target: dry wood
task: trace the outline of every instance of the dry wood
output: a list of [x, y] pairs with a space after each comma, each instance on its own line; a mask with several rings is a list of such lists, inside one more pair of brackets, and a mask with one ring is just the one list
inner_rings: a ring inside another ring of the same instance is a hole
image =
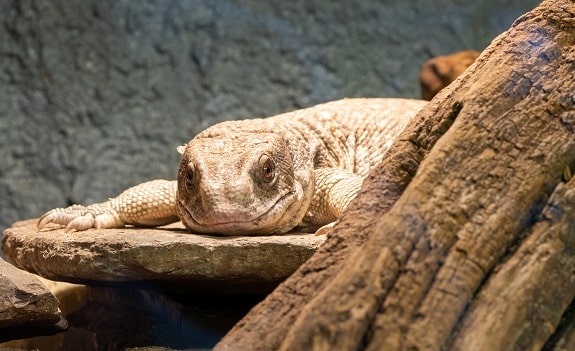
[[[443, 349], [468, 350], [538, 349], [547, 343], [547, 349], [570, 342], [569, 327], [564, 327], [565, 334], [552, 337], [562, 315], [575, 295], [573, 204], [574, 198], [573, 181], [563, 184], [575, 164], [575, 79], [575, 1], [545, 1], [536, 9], [517, 20], [510, 30], [495, 40], [465, 75], [440, 94], [419, 114], [419, 120], [406, 131], [383, 163], [364, 185], [362, 192], [334, 229], [323, 248], [243, 320], [222, 341], [216, 349], [302, 349], [437, 350]], [[418, 165], [417, 173], [409, 183]]]
[[575, 266], [575, 238], [573, 224], [575, 220], [575, 177], [565, 185], [559, 184], [540, 217], [518, 250], [491, 275], [475, 298], [456, 338], [452, 350], [496, 350], [509, 349], [512, 345], [516, 350], [540, 349], [557, 326], [563, 313], [572, 300], [574, 295], [575, 277], [573, 270]]

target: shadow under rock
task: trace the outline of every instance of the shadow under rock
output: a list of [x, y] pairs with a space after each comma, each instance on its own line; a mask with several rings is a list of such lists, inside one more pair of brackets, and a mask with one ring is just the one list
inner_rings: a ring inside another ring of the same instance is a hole
[[9, 342], [0, 346], [19, 349], [62, 350], [123, 350], [131, 348], [160, 347], [164, 349], [200, 349], [213, 347], [233, 325], [237, 322], [256, 304], [264, 297], [260, 295], [178, 294], [168, 294], [146, 289], [97, 287], [87, 287], [84, 301], [82, 305], [66, 316], [69, 326], [67, 331], [51, 336], [43, 336]]

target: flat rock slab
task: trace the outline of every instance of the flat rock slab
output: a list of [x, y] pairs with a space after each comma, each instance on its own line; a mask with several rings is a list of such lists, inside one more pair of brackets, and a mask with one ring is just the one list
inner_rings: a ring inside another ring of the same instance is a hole
[[37, 277], [17, 269], [0, 258], [0, 341], [8, 340], [10, 336], [31, 335], [36, 331], [40, 334], [45, 332], [50, 333], [64, 330], [67, 325], [59, 309], [59, 302], [41, 282]]
[[219, 237], [187, 233], [181, 224], [158, 228], [93, 229], [87, 231], [66, 233], [60, 228], [37, 232], [35, 219], [16, 223], [4, 232], [2, 240], [2, 249], [7, 259], [17, 267], [52, 280], [86, 284], [141, 284], [181, 291], [213, 291], [223, 293], [255, 293], [268, 292], [292, 273], [315, 252], [324, 241], [324, 237], [311, 234], [293, 234], [251, 237]]

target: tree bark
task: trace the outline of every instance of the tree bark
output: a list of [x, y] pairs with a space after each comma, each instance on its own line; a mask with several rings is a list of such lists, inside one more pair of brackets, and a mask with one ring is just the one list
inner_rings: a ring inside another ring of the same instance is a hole
[[418, 120], [405, 131], [381, 164], [366, 181], [360, 194], [332, 231], [323, 247], [293, 275], [257, 306], [217, 345], [216, 350], [254, 349], [315, 350], [461, 350], [558, 349], [574, 343], [568, 307], [575, 297], [575, 180], [571, 180], [571, 169], [575, 169], [575, 1], [548, 0], [516, 21], [508, 31], [493, 41], [466, 73], [437, 96], [419, 115]]

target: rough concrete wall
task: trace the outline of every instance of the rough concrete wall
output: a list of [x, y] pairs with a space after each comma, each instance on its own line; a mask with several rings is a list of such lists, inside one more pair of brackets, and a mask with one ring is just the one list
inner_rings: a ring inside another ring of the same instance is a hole
[[221, 120], [270, 115], [342, 97], [419, 96], [418, 75], [421, 64], [430, 57], [465, 49], [482, 50], [498, 34], [507, 29], [514, 19], [537, 4], [535, 0], [435, 1], [432, 8], [426, 0], [295, 1], [217, 0], [176, 1], [60, 0], [14, 0], [0, 3], [0, 232], [13, 221], [36, 216], [53, 207], [100, 201], [138, 182], [154, 178], [175, 178], [178, 159], [175, 148], [209, 125]]

